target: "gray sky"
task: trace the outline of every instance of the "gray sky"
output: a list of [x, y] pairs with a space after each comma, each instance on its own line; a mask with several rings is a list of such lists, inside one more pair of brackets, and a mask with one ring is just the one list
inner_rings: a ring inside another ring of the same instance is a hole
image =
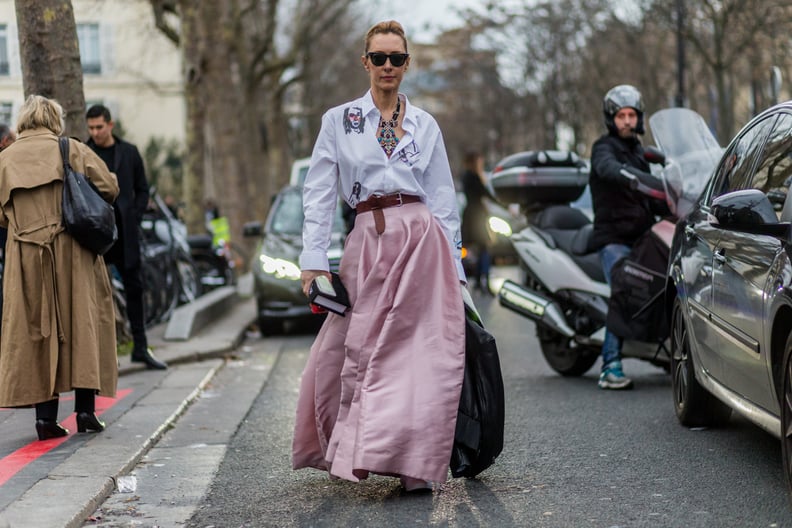
[[448, 29], [459, 25], [461, 21], [456, 14], [456, 9], [482, 6], [486, 0], [406, 0], [396, 1], [390, 0], [376, 2], [371, 9], [372, 16], [375, 21], [395, 19], [404, 26], [409, 40], [425, 43], [431, 42], [440, 29]]

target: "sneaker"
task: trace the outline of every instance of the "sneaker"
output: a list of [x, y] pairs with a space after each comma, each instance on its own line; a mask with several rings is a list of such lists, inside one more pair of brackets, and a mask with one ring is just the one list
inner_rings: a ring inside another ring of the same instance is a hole
[[633, 385], [633, 381], [624, 375], [620, 362], [608, 366], [603, 370], [599, 378], [598, 385], [600, 389], [618, 390], [631, 389]]

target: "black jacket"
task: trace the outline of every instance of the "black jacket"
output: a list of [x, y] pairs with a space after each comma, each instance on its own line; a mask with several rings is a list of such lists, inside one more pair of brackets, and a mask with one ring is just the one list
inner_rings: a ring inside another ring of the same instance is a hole
[[589, 179], [594, 211], [594, 229], [589, 249], [598, 249], [610, 243], [618, 243], [630, 246], [655, 223], [655, 217], [670, 214], [667, 205], [664, 201], [651, 198], [640, 191], [631, 189], [627, 179], [619, 173], [624, 165], [631, 166], [646, 172], [650, 171], [649, 163], [643, 159], [643, 148], [638, 140], [625, 140], [615, 135], [607, 134], [599, 138], [593, 145], [591, 159], [591, 169]]
[[489, 247], [492, 242], [487, 224], [489, 215], [485, 201], [490, 196], [489, 192], [478, 174], [473, 171], [465, 170], [461, 178], [464, 193], [466, 198], [466, 205], [461, 217], [461, 234], [463, 244]]
[[[149, 188], [145, 173], [143, 161], [136, 146], [113, 135], [115, 142], [114, 166], [108, 168], [117, 176], [120, 192], [118, 197], [114, 204], [119, 234], [118, 241], [105, 256], [106, 260], [117, 265], [122, 264], [125, 268], [130, 269], [140, 266], [140, 253], [139, 226], [143, 214], [147, 208], [149, 200]], [[97, 150], [94, 140], [90, 138], [87, 143], [92, 149]]]

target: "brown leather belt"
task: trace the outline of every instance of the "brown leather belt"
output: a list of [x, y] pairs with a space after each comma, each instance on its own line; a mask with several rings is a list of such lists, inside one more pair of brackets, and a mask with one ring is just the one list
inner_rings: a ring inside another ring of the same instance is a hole
[[383, 195], [374, 195], [356, 205], [356, 211], [358, 214], [364, 212], [373, 211], [376, 229], [378, 234], [383, 234], [385, 227], [384, 215], [381, 210], [389, 207], [400, 206], [404, 204], [411, 203], [420, 202], [421, 200], [418, 196], [398, 193]]

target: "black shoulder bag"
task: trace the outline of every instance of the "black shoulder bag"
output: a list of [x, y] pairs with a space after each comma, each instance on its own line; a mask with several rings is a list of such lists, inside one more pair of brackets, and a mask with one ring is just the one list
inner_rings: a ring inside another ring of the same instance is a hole
[[63, 222], [65, 229], [79, 244], [97, 254], [102, 255], [108, 251], [118, 238], [114, 208], [102, 198], [95, 186], [82, 174], [74, 171], [69, 162], [69, 137], [60, 137], [59, 143], [64, 169], [64, 179], [62, 203]]

